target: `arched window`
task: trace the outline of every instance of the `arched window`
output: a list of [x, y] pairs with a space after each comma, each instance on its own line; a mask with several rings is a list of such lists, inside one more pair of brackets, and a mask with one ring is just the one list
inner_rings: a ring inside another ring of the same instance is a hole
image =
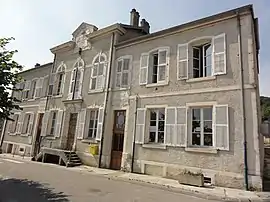
[[64, 90], [64, 86], [65, 74], [66, 67], [64, 63], [62, 62], [58, 68], [57, 67], [56, 76], [56, 84], [55, 88], [56, 86], [55, 94], [58, 95], [62, 94]]
[[85, 65], [83, 60], [80, 57], [75, 63], [73, 67], [73, 69], [71, 73], [70, 85], [69, 89], [69, 93], [68, 98], [71, 99], [80, 99], [81, 97], [82, 86], [83, 78], [84, 65]]
[[107, 61], [106, 55], [104, 54], [99, 54], [94, 58], [93, 62], [91, 74], [90, 89], [90, 91], [99, 90], [104, 88], [105, 78], [105, 73]]

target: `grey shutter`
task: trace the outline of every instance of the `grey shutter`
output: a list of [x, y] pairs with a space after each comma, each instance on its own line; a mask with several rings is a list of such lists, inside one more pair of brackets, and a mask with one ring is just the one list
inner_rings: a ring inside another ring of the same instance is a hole
[[147, 84], [148, 76], [148, 71], [149, 59], [149, 55], [145, 53], [144, 52], [141, 56], [140, 61], [140, 72], [139, 81], [140, 85], [144, 85]]
[[214, 109], [214, 119], [215, 117], [214, 124], [214, 132], [215, 146], [216, 148], [221, 150], [225, 150], [229, 151], [229, 110], [228, 105], [216, 105]]
[[16, 133], [19, 134], [21, 133], [23, 123], [23, 119], [24, 113], [22, 113], [24, 112], [20, 113], [17, 126]]
[[189, 66], [188, 63], [188, 44], [180, 44], [178, 45], [177, 62], [177, 76], [178, 80], [181, 80], [188, 79]]
[[175, 145], [179, 146], [186, 147], [187, 143], [187, 134], [188, 136], [187, 129], [187, 112], [188, 112], [186, 107], [177, 107], [176, 112], [176, 129], [177, 133], [175, 141]]
[[27, 135], [32, 135], [32, 134], [34, 123], [35, 114], [33, 113], [31, 113], [30, 116], [29, 123], [27, 131]]
[[56, 82], [56, 76], [54, 72], [52, 75], [51, 73], [49, 80], [48, 95], [51, 96], [53, 95], [55, 82]]
[[59, 110], [57, 113], [57, 115], [56, 128], [54, 136], [57, 137], [61, 137], [62, 119], [63, 121], [63, 110]]
[[68, 95], [67, 99], [70, 100], [72, 99], [74, 88], [74, 86], [72, 86], [72, 83], [73, 81], [75, 86], [75, 82], [73, 78], [75, 77], [74, 73], [75, 75], [76, 71], [72, 70], [70, 75], [70, 79], [69, 88]]
[[215, 36], [213, 39], [213, 75], [227, 74], [226, 73], [226, 45], [225, 34], [220, 34], [222, 35]]
[[46, 136], [48, 123], [49, 119], [50, 113], [49, 111], [46, 111], [43, 118], [42, 123], [41, 132], [41, 136]]
[[41, 95], [42, 88], [43, 84], [43, 80], [45, 79], [41, 78], [39, 80], [38, 78], [36, 85], [36, 89], [34, 97], [37, 98], [39, 98]]
[[146, 113], [146, 109], [144, 108], [138, 108], [137, 110], [136, 127], [136, 134], [135, 143], [139, 144], [143, 144], [145, 141], [145, 127]]
[[159, 49], [158, 54], [158, 79], [157, 77], [158, 82], [162, 82], [167, 81], [169, 70], [168, 72], [169, 68], [168, 70], [169, 64], [168, 66], [169, 62], [169, 49], [167, 48], [161, 48], [163, 49]]
[[100, 141], [102, 137], [102, 129], [103, 131], [102, 127], [103, 127], [104, 108], [99, 108], [98, 120], [97, 131], [96, 140], [99, 140]]
[[80, 77], [78, 83], [79, 81], [79, 86], [78, 89], [79, 87], [77, 94], [77, 99], [81, 99], [82, 97], [82, 93], [83, 83], [84, 69], [82, 68], [77, 71], [80, 71]]
[[79, 131], [77, 135], [77, 139], [83, 139], [84, 137], [84, 132], [85, 132], [84, 128], [85, 124], [86, 113], [86, 109], [82, 109], [80, 113], [79, 127]]
[[48, 76], [47, 76], [43, 78], [43, 81], [41, 93], [41, 97], [46, 97], [47, 95], [48, 88], [49, 78]]
[[165, 117], [165, 141], [164, 141], [166, 145], [168, 145], [175, 146], [176, 144], [175, 138], [176, 134], [176, 108], [174, 107], [168, 107], [166, 108]]

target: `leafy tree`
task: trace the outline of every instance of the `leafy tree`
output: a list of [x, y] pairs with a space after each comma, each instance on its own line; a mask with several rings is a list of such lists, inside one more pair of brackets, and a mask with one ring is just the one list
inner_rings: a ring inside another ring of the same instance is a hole
[[18, 104], [19, 100], [14, 97], [12, 97], [11, 92], [12, 91], [20, 91], [20, 89], [15, 87], [16, 84], [20, 82], [21, 78], [20, 77], [17, 73], [21, 70], [22, 70], [22, 66], [13, 60], [13, 55], [18, 51], [16, 50], [11, 50], [13, 51], [7, 50], [7, 48], [6, 47], [11, 40], [14, 40], [14, 38], [0, 38], [0, 120], [6, 119], [11, 120], [9, 117], [12, 113], [10, 112], [14, 109], [21, 109]]
[[261, 108], [262, 112], [262, 119], [263, 121], [269, 119], [270, 117], [270, 97], [267, 97], [261, 96], [260, 99]]

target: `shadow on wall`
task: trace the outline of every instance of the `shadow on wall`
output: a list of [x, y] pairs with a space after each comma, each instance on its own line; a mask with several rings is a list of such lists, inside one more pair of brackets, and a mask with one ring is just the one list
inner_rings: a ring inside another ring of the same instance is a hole
[[33, 181], [24, 180], [20, 179], [2, 179], [4, 180], [0, 180], [0, 202], [31, 202], [29, 201], [36, 202], [46, 202], [50, 201], [57, 202], [69, 202], [66, 195], [65, 195], [61, 192], [57, 193], [53, 192], [53, 190], [49, 188], [48, 188], [41, 184]]

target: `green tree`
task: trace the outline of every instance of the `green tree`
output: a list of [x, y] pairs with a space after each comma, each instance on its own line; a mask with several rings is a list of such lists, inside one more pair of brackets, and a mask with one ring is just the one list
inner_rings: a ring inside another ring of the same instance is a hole
[[260, 99], [261, 108], [262, 112], [262, 119], [263, 121], [269, 119], [270, 117], [270, 97], [267, 97], [261, 96]]
[[16, 88], [16, 84], [20, 82], [21, 78], [20, 77], [17, 73], [21, 70], [22, 70], [22, 66], [13, 60], [13, 57], [17, 50], [8, 50], [6, 47], [11, 40], [14, 40], [14, 38], [0, 38], [0, 120], [6, 119], [10, 120], [11, 111], [14, 109], [21, 109], [18, 104], [19, 100], [14, 97], [12, 97], [11, 92], [12, 91], [20, 91], [20, 89]]

